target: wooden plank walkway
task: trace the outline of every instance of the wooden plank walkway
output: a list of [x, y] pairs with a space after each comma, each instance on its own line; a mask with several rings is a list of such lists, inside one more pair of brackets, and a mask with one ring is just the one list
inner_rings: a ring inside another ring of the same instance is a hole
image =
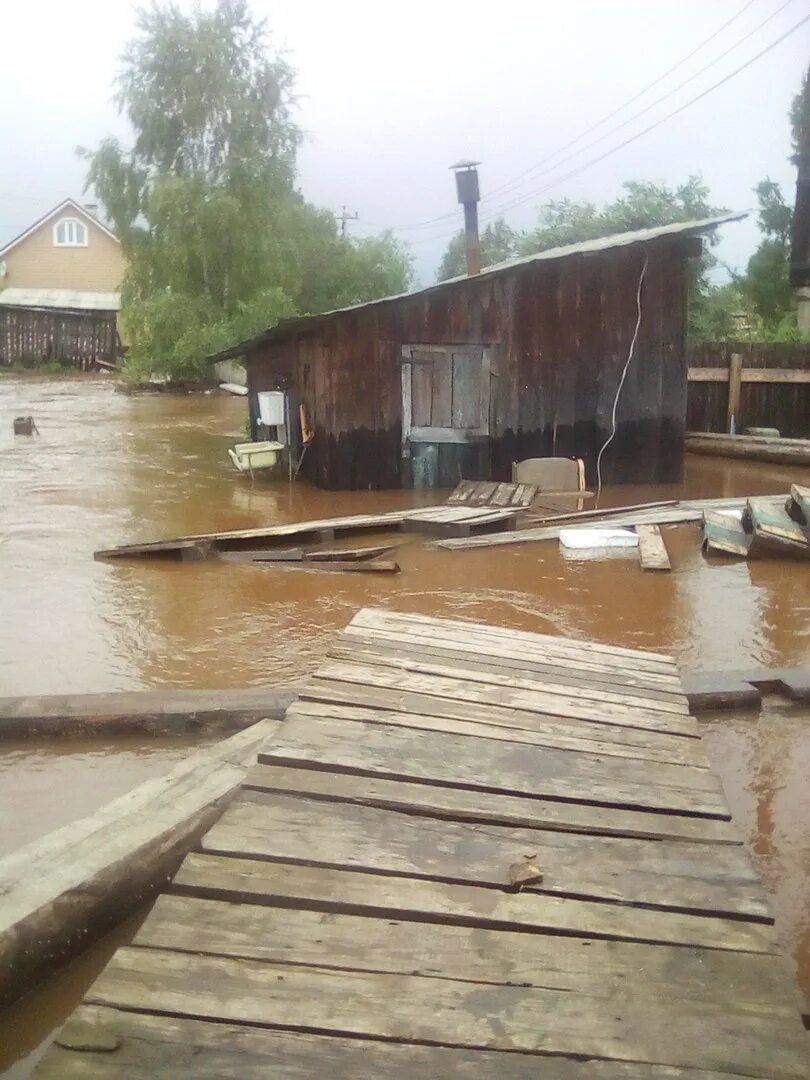
[[810, 1060], [793, 970], [779, 951], [766, 899], [705, 756], [671, 657], [475, 624], [368, 610], [357, 614], [249, 774], [236, 800], [188, 857], [128, 948], [120, 948], [34, 1074], [40, 1080], [307, 1077], [344, 1080], [549, 1077], [555, 1080], [804, 1080]]

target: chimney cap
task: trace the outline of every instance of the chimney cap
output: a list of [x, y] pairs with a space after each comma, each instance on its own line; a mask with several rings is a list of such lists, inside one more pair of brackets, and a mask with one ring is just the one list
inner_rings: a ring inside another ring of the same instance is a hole
[[462, 159], [449, 167], [450, 169], [455, 171], [463, 169], [471, 169], [481, 164], [481, 161]]

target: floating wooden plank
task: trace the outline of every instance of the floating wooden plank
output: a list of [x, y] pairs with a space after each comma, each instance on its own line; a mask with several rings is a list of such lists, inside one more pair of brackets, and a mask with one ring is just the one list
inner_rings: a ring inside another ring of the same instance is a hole
[[[305, 559], [299, 562], [294, 561], [287, 564], [281, 563], [288, 569], [306, 571], [318, 571], [324, 573], [335, 572], [362, 573], [400, 573], [400, 565], [394, 561], [378, 559], [366, 560], [351, 559], [346, 561], [330, 560], [313, 560]], [[278, 560], [271, 559], [266, 561], [258, 557], [251, 560], [254, 565], [261, 566], [278, 565]]]
[[335, 693], [331, 687], [324, 694], [316, 681], [308, 698], [297, 703], [288, 713], [289, 720], [299, 716], [317, 716], [449, 733], [466, 736], [595, 753], [704, 768], [708, 766], [698, 740], [618, 726], [608, 727], [581, 722], [573, 726], [568, 719], [490, 710], [477, 711], [471, 718], [467, 709], [434, 709], [433, 714], [416, 712], [409, 708], [390, 708], [331, 701], [332, 696], [351, 700], [351, 693]]
[[[530, 796], [573, 799], [599, 804], [700, 814], [728, 818], [720, 787], [710, 771], [662, 763], [649, 762], [489, 740], [477, 746], [472, 739], [443, 732], [414, 731], [399, 727], [303, 716], [287, 722], [271, 748], [260, 756], [260, 762], [290, 764], [305, 763], [310, 767], [327, 767], [406, 780], [412, 779]], [[492, 769], [484, 776], [480, 766], [481, 753], [492, 763]]]
[[655, 525], [638, 525], [636, 531], [638, 536], [640, 561], [642, 569], [653, 571], [671, 571], [671, 563], [659, 527]]
[[266, 720], [218, 744], [195, 753], [164, 776], [148, 781], [88, 817], [63, 827], [0, 860], [0, 1004], [22, 995], [60, 956], [67, 957], [86, 948], [90, 941], [118, 922], [171, 874], [192, 842], [211, 824], [243, 777], [246, 764], [277, 730], [279, 721]]
[[[54, 1043], [35, 1072], [36, 1080], [177, 1080], [182, 1077], [198, 1080], [261, 1080], [272, 1076], [303, 1080], [328, 1076], [332, 1080], [435, 1080], [447, 1077], [472, 1080], [498, 1076], [499, 1080], [526, 1080], [526, 1057], [508, 1052], [470, 1050], [319, 1035], [301, 1031], [292, 1032], [164, 1015], [133, 1013], [106, 1007], [85, 1005], [61, 1031], [67, 1048]], [[728, 1073], [599, 1060], [579, 1061], [564, 1057], [544, 1056], [543, 1067], [554, 1080], [740, 1080]], [[114, 1054], [71, 1048], [85, 1044], [89, 1037], [119, 1043]]]
[[524, 933], [547, 933], [602, 940], [675, 945], [775, 955], [779, 950], [773, 926], [765, 923], [695, 915], [567, 898], [531, 891], [512, 892], [453, 883], [331, 868], [198, 853], [188, 855], [175, 877], [172, 889], [181, 894], [276, 906], [295, 906], [318, 911], [363, 914], [422, 923], [435, 921], [468, 927]]
[[608, 902], [621, 898], [622, 903], [756, 920], [770, 920], [766, 898], [746, 850], [742, 846], [690, 844], [684, 841], [651, 841], [531, 829], [521, 829], [446, 821], [359, 805], [332, 803], [326, 815], [321, 800], [267, 793], [264, 802], [237, 802], [203, 839], [202, 849], [212, 854], [294, 861], [504, 889], [510, 889], [510, 869], [530, 855], [542, 873], [541, 883], [527, 882], [525, 890]]
[[328, 550], [315, 550], [304, 552], [304, 561], [342, 561], [375, 559], [396, 549], [398, 545], [389, 544], [370, 547], [332, 549]]
[[374, 515], [356, 515], [338, 518], [322, 519], [251, 529], [225, 531], [144, 543], [124, 545], [115, 548], [97, 551], [95, 557], [101, 559], [108, 559], [135, 556], [160, 556], [201, 541], [209, 542], [219, 550], [232, 550], [239, 547], [249, 548], [254, 541], [269, 545], [280, 544], [297, 539], [331, 539], [338, 531], [347, 533], [382, 530], [400, 527], [407, 510], [403, 510]]
[[678, 500], [663, 500], [646, 503], [634, 504], [611, 508], [596, 508], [588, 510], [575, 510], [568, 513], [562, 513], [551, 515], [530, 515], [529, 520], [541, 521], [548, 525], [558, 522], [572, 522], [591, 521], [595, 519], [604, 520], [609, 520], [614, 517], [636, 512], [640, 513], [649, 510], [674, 507], [678, 506]]
[[416, 808], [424, 815], [460, 821], [489, 822], [502, 825], [653, 839], [677, 839], [709, 844], [742, 842], [738, 829], [728, 821], [671, 814], [657, 814], [616, 808], [596, 807], [583, 803], [552, 801], [421, 783], [396, 781], [381, 777], [331, 772], [321, 770], [258, 764], [246, 776], [242, 791], [255, 790], [294, 794], [412, 812]]
[[[663, 1025], [654, 1021], [659, 1006], [650, 1000], [638, 1002], [632, 1026], [622, 1020], [619, 1002], [540, 987], [478, 986], [459, 980], [299, 967], [151, 949], [121, 948], [86, 996], [89, 1003], [238, 1023], [399, 1041], [412, 1040], [463, 1048], [489, 1050], [495, 1047], [532, 1054], [574, 1054], [656, 1064], [664, 1056], [677, 1066], [760, 1072], [781, 1080], [805, 1080], [807, 1061], [804, 1032], [786, 1017], [752, 1010], [735, 1025], [723, 1003], [679, 1011]], [[717, 1027], [722, 1021], [724, 1038], [716, 1039]]]
[[[742, 497], [728, 499], [682, 500], [675, 506], [644, 510], [627, 511], [623, 508], [610, 516], [611, 525], [637, 526], [641, 524], [672, 525], [702, 521], [704, 509], [742, 508], [747, 500]], [[567, 527], [565, 522], [533, 528], [520, 529], [491, 536], [446, 539], [434, 541], [435, 546], [454, 550], [490, 546], [507, 545], [558, 539], [562, 528]], [[766, 496], [773, 503], [783, 502], [784, 496]], [[566, 518], [568, 524], [576, 523], [577, 515], [571, 515]]]
[[703, 538], [703, 549], [705, 553], [736, 556], [747, 559], [750, 550], [752, 535], [746, 532], [743, 526], [741, 514], [726, 512], [705, 510], [704, 515]]

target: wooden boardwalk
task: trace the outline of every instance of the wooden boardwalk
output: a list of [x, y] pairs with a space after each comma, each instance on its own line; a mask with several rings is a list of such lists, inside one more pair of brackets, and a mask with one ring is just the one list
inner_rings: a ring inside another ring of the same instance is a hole
[[665, 656], [466, 623], [365, 610], [356, 616], [248, 775], [238, 797], [185, 862], [129, 946], [118, 950], [35, 1073], [39, 1080], [313, 1078], [414, 1080], [546, 1078], [552, 1080], [805, 1080], [810, 1062], [793, 970], [779, 951], [763, 889], [729, 816], [722, 791], [708, 764], [673, 661]]

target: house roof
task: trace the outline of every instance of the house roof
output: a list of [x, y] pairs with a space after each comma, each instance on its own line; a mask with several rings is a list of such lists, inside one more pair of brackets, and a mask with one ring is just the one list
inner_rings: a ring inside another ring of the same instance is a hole
[[76, 311], [118, 311], [121, 305], [119, 292], [108, 292], [56, 289], [10, 287], [0, 291], [0, 307], [19, 307], [37, 309], [54, 309]]
[[116, 235], [96, 217], [80, 204], [69, 196], [0, 249], [0, 259], [23, 241], [41, 226], [53, 218], [67, 210], [90, 222], [112, 239], [119, 243], [121, 242]]
[[680, 235], [696, 235], [710, 231], [722, 224], [743, 219], [749, 214], [745, 211], [610, 235], [574, 244], [552, 248], [526, 256], [510, 259], [484, 268], [474, 277], [463, 275], [411, 292], [397, 294], [320, 313], [294, 317], [282, 320], [274, 326], [253, 337], [237, 343], [208, 358], [214, 362], [242, 355], [252, 346], [282, 339], [312, 323], [341, 314], [417, 296], [431, 294], [467, 282], [501, 274], [522, 266], [540, 262], [558, 260], [576, 256], [586, 256], [621, 247], [648, 243], [664, 237]]

